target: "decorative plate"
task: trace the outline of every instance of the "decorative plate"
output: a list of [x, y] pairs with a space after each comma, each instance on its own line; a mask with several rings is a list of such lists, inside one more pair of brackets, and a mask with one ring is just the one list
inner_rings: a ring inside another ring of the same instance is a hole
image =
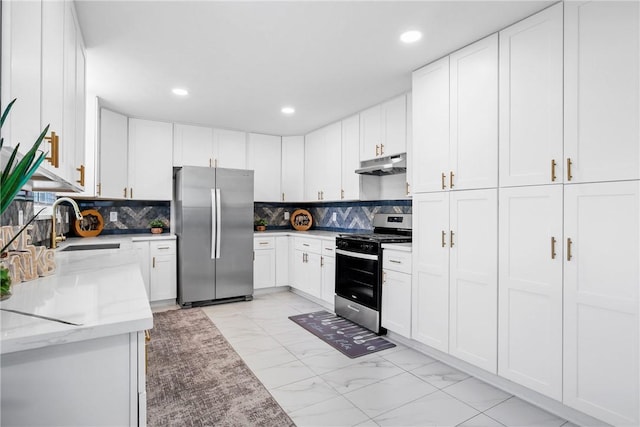
[[295, 230], [301, 231], [305, 231], [311, 228], [313, 222], [311, 214], [306, 210], [302, 209], [298, 209], [291, 214], [290, 220], [291, 224]]
[[93, 237], [97, 236], [102, 232], [104, 225], [104, 221], [102, 216], [97, 210], [93, 209], [89, 209], [81, 212], [82, 216], [83, 216], [82, 220], [75, 220], [74, 225], [74, 230], [76, 234], [82, 237]]

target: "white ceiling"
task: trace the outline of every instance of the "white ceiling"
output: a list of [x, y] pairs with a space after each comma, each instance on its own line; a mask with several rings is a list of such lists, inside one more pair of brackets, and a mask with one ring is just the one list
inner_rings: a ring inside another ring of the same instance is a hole
[[[103, 105], [130, 116], [279, 135], [301, 135], [411, 89], [411, 71], [550, 5], [555, 1], [324, 1], [252, 2], [236, 1], [111, 1], [75, 0], [87, 50], [87, 90], [103, 99]], [[423, 39], [414, 45], [403, 45], [398, 36], [408, 28], [423, 31]], [[176, 86], [188, 88], [190, 95], [181, 99], [170, 92]], [[286, 117], [279, 111], [283, 105], [294, 105], [297, 113]]]

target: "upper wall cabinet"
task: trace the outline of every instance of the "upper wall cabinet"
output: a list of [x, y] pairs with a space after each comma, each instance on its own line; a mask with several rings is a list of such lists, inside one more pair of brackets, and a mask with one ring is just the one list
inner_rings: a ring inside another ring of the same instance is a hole
[[562, 183], [563, 163], [563, 4], [559, 3], [500, 32], [500, 167], [499, 172], [500, 186], [511, 186]]
[[304, 153], [305, 145], [303, 136], [290, 136], [288, 137], [282, 137], [282, 178], [281, 182], [282, 186], [282, 201], [304, 201]]
[[247, 163], [247, 169], [254, 169], [254, 200], [262, 202], [277, 201], [281, 200], [281, 137], [277, 136], [250, 133], [248, 138]]
[[246, 169], [246, 146], [247, 134], [243, 132], [221, 129], [213, 129], [214, 167], [238, 169]]
[[173, 177], [172, 166], [172, 144], [173, 138], [172, 123], [135, 119], [129, 119], [129, 142], [128, 147], [129, 159], [128, 166], [129, 192], [127, 197], [132, 199], [153, 200], [172, 200], [172, 181]]
[[100, 111], [100, 126], [98, 160], [97, 186], [96, 193], [98, 197], [110, 199], [121, 199], [125, 198], [125, 190], [128, 186], [127, 173], [128, 175], [127, 165], [128, 151], [127, 153], [128, 139], [128, 118], [125, 116], [103, 108]]
[[[50, 1], [2, 2], [2, 94], [1, 105], [6, 106], [13, 98], [17, 100], [2, 131], [6, 146], [14, 146], [19, 143], [21, 153], [28, 151], [46, 126], [50, 124], [49, 133], [40, 147], [51, 155], [40, 167], [47, 171], [48, 178], [58, 181], [59, 185], [51, 186], [43, 183], [42, 188], [62, 188], [73, 191], [82, 191], [84, 180], [85, 66], [85, 57], [82, 36], [75, 17], [74, 3], [70, 1], [54, 0]], [[39, 183], [34, 180], [34, 189], [38, 189]]]
[[173, 165], [177, 167], [186, 166], [221, 167], [227, 168], [246, 169], [246, 133], [242, 132], [197, 126], [174, 124], [173, 158]]
[[406, 152], [406, 96], [403, 95], [368, 109], [360, 113], [360, 161]]
[[640, 78], [639, 53], [640, 49], [639, 12], [640, 4], [636, 2], [565, 2], [565, 67], [564, 91], [565, 109], [564, 145], [566, 161], [565, 182], [587, 182], [634, 179], [640, 178]]
[[331, 200], [340, 200], [342, 195], [341, 186], [341, 157], [342, 123], [338, 122], [317, 130], [305, 136], [305, 197], [306, 201]]
[[342, 139], [341, 143], [342, 149], [342, 156], [341, 160], [342, 166], [341, 171], [342, 180], [341, 199], [352, 200], [358, 200], [360, 196], [360, 176], [354, 172], [360, 167], [359, 156], [359, 136], [360, 132], [359, 123], [359, 114], [346, 119], [342, 120]]

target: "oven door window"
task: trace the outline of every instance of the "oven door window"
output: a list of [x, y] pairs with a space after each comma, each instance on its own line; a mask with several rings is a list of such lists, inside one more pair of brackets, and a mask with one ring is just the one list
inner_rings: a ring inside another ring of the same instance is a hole
[[379, 260], [362, 259], [346, 255], [338, 254], [336, 257], [336, 293], [341, 296], [364, 305], [375, 310], [379, 309]]

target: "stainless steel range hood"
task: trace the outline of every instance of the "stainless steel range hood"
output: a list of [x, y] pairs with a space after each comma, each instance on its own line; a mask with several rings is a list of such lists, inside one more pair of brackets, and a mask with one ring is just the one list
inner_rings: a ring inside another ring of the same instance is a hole
[[402, 173], [406, 173], [406, 153], [402, 153], [400, 154], [394, 155], [361, 162], [361, 167], [354, 172], [356, 173], [366, 175], [371, 175], [380, 176], [397, 174]]

